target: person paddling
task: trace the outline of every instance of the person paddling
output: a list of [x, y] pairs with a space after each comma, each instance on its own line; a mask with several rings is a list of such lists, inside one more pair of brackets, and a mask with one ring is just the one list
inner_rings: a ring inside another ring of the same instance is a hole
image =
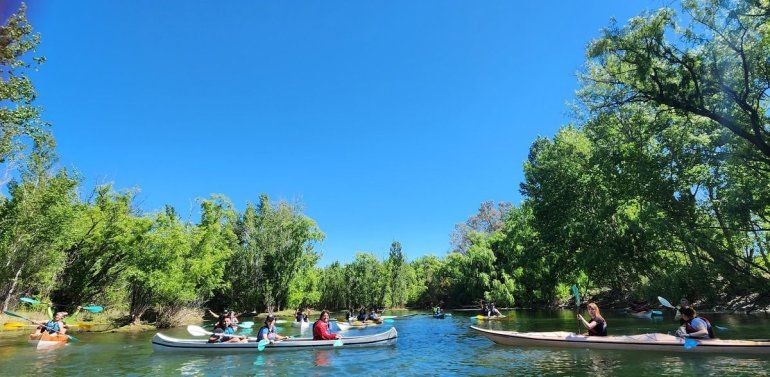
[[329, 313], [327, 310], [323, 310], [320, 315], [318, 320], [314, 323], [313, 328], [313, 340], [334, 340], [342, 338], [339, 334], [331, 333], [329, 329]]
[[361, 322], [365, 321], [367, 316], [366, 313], [365, 308], [362, 307], [359, 311], [358, 316], [357, 314], [356, 320], [361, 321]]
[[502, 313], [496, 308], [494, 303], [490, 303], [488, 311], [489, 312], [488, 316], [491, 317], [493, 316], [498, 317], [502, 316]]
[[235, 329], [229, 316], [220, 316], [219, 322], [217, 324], [212, 335], [207, 342], [212, 343], [217, 343], [221, 342], [232, 343], [246, 343], [247, 339], [242, 336], [235, 336]]
[[277, 333], [274, 326], [276, 319], [273, 315], [268, 315], [265, 321], [265, 326], [261, 327], [258, 332], [257, 337], [258, 341], [266, 340], [272, 343], [277, 340], [277, 341], [288, 339], [288, 336], [283, 336]]
[[678, 329], [676, 333], [676, 336], [684, 338], [688, 338], [711, 339], [715, 338], [715, 334], [709, 320], [699, 316], [692, 307], [684, 307], [680, 309], [681, 317], [680, 317], [683, 322], [683, 326]]
[[605, 320], [601, 315], [600, 311], [598, 307], [595, 303], [589, 303], [587, 306], [589, 315], [591, 318], [590, 322], [586, 321], [581, 314], [577, 314], [577, 317], [582, 324], [588, 329], [587, 335], [592, 336], [607, 336], [607, 324]]
[[44, 332], [48, 332], [49, 335], [53, 335], [57, 333], [64, 335], [67, 331], [67, 327], [63, 321], [63, 320], [69, 313], [61, 311], [54, 314], [52, 319], [48, 321], [37, 321], [36, 323], [40, 325], [33, 334], [33, 336], [40, 336]]
[[380, 322], [380, 319], [374, 308], [372, 308], [369, 314], [366, 319], [368, 321]]

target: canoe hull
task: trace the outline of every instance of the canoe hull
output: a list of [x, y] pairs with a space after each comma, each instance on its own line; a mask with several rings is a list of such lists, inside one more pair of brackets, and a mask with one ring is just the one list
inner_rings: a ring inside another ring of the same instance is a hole
[[735, 340], [724, 340], [716, 339], [699, 341], [699, 346], [686, 350], [683, 345], [683, 340], [666, 334], [647, 334], [628, 336], [591, 337], [565, 332], [533, 333], [525, 333], [489, 330], [471, 326], [471, 328], [479, 332], [492, 341], [498, 344], [523, 347], [547, 347], [593, 349], [647, 351], [674, 352], [723, 353], [758, 354], [770, 354], [770, 342], [762, 342]]
[[346, 331], [352, 329], [365, 329], [370, 327], [379, 326], [383, 323], [367, 322], [362, 322], [356, 321], [354, 322], [350, 323], [341, 322], [337, 322], [337, 326], [340, 328], [340, 331]]
[[60, 347], [66, 345], [69, 339], [66, 335], [54, 334], [52, 335], [45, 332], [40, 335], [36, 336], [34, 334], [30, 334], [28, 338], [28, 343], [32, 344], [39, 350], [46, 350]]
[[[269, 352], [308, 349], [329, 349], [359, 347], [390, 346], [396, 343], [398, 336], [396, 329], [392, 328], [385, 332], [368, 336], [346, 337], [342, 339], [343, 345], [339, 347], [334, 347], [334, 340], [315, 341], [310, 338], [302, 338], [287, 340], [268, 345], [264, 350]], [[204, 339], [176, 339], [157, 333], [152, 340], [152, 349], [157, 352], [223, 352], [227, 353], [240, 352], [248, 352], [253, 353], [258, 352], [258, 344], [252, 341], [245, 343], [209, 343]]]

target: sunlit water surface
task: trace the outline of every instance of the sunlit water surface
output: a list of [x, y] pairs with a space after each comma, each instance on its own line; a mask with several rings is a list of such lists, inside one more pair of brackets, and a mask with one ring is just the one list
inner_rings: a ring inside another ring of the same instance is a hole
[[[387, 326], [395, 326], [399, 333], [398, 345], [378, 348], [341, 348], [330, 350], [305, 350], [238, 354], [154, 353], [149, 345], [153, 333], [129, 334], [72, 332], [82, 341], [55, 350], [39, 351], [27, 343], [24, 336], [0, 338], [0, 376], [55, 375], [64, 376], [87, 375], [153, 376], [180, 375], [200, 376], [241, 375], [272, 376], [355, 375], [370, 374], [379, 376], [514, 375], [627, 376], [657, 375], [666, 376], [697, 375], [734, 376], [745, 375], [770, 375], [770, 356], [619, 351], [547, 348], [521, 348], [496, 345], [469, 329], [469, 325], [477, 323], [468, 312], [454, 312], [453, 316], [442, 320], [423, 315], [396, 320]], [[526, 311], [508, 311], [506, 321], [481, 322], [481, 326], [497, 329], [524, 331], [575, 331], [574, 311]], [[718, 324], [729, 329], [719, 333], [719, 337], [734, 339], [770, 338], [770, 319], [766, 316], [726, 315], [708, 315]], [[633, 319], [618, 313], [606, 313], [611, 335], [674, 331], [678, 325], [668, 312], [665, 319]], [[381, 327], [362, 330], [353, 330], [342, 334], [361, 335], [384, 331]], [[182, 327], [163, 331], [174, 337], [190, 337]], [[284, 324], [284, 334], [298, 335], [299, 331]]]

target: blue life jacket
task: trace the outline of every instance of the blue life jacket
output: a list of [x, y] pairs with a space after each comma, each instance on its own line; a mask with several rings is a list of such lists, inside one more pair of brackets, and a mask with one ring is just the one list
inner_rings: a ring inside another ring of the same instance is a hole
[[45, 325], [47, 330], [51, 335], [57, 333], [61, 330], [58, 322], [57, 322], [53, 320], [49, 320]]
[[260, 341], [264, 339], [264, 335], [268, 335], [267, 336], [269, 340], [273, 340], [275, 337], [276, 331], [275, 333], [275, 328], [271, 329], [270, 329], [266, 326], [264, 326], [259, 329], [257, 336], [258, 341]]

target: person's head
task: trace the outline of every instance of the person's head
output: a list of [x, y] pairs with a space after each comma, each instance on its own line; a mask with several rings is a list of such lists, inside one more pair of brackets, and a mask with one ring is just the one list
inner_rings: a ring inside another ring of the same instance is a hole
[[375, 313], [376, 311], [373, 307], [370, 311], [370, 313]]
[[693, 308], [688, 306], [689, 307], [684, 307], [680, 310], [681, 318], [682, 319], [686, 321], [687, 321], [691, 320], [697, 316], [696, 312]]
[[54, 318], [54, 320], [58, 322], [59, 321], [63, 320], [68, 314], [67, 312], [62, 311], [60, 312], [55, 313]]
[[690, 306], [689, 303], [689, 302], [686, 298], [682, 297], [680, 300], [680, 306], [682, 307], [686, 307]]
[[276, 318], [272, 315], [268, 315], [265, 320], [265, 325], [269, 327], [270, 328], [272, 328], [276, 320]]
[[592, 319], [593, 318], [597, 318], [595, 317], [603, 318], [601, 315], [600, 310], [597, 304], [595, 303], [588, 303], [587, 308], [588, 312]]
[[232, 322], [232, 319], [228, 316], [227, 316], [223, 318], [223, 322], [224, 327], [228, 327], [231, 326]]
[[328, 322], [329, 320], [329, 312], [326, 310], [322, 310], [319, 316], [319, 320], [323, 321], [324, 322]]
[[490, 304], [491, 308], [495, 308], [495, 303], [492, 303]]

